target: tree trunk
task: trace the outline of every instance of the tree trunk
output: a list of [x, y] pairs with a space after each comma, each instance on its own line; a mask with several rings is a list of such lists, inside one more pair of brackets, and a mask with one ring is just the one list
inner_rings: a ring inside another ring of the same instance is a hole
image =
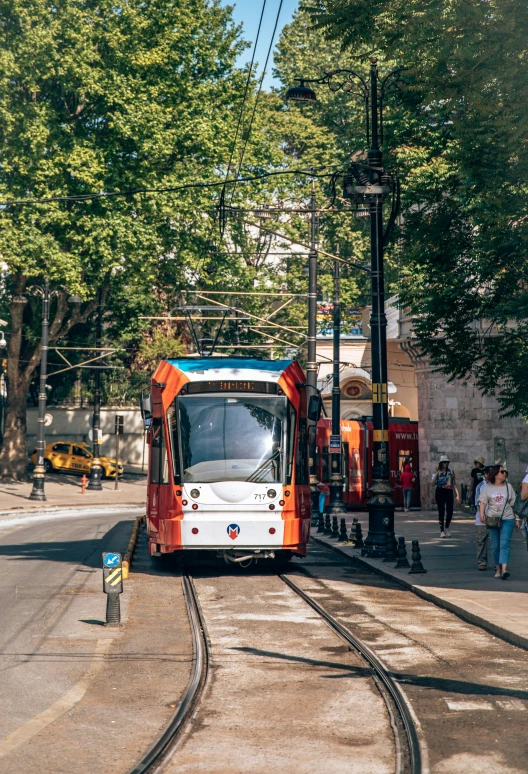
[[23, 315], [26, 302], [22, 301], [25, 284], [25, 278], [18, 278], [15, 285], [17, 295], [10, 305], [11, 320], [10, 327], [10, 335], [7, 356], [7, 396], [4, 417], [4, 433], [2, 447], [0, 451], [0, 478], [16, 480], [29, 480], [26, 429], [26, 398], [31, 378], [31, 373], [24, 373], [20, 368], [20, 361], [23, 339]]
[[29, 480], [28, 469], [28, 456], [26, 430], [26, 403], [29, 384], [25, 379], [20, 379], [14, 390], [11, 385], [8, 391], [4, 417], [4, 434], [2, 448], [0, 452], [0, 478], [4, 479], [8, 478], [14, 480]]
[[[10, 305], [11, 320], [10, 325], [10, 336], [7, 354], [7, 397], [4, 416], [4, 435], [0, 453], [0, 479], [19, 480], [29, 480], [28, 467], [26, 404], [27, 394], [34, 374], [39, 365], [41, 356], [41, 347], [40, 340], [36, 345], [24, 340], [23, 316], [25, 307], [28, 302], [23, 295], [28, 279], [21, 275], [14, 275], [13, 282], [15, 292]], [[84, 323], [97, 307], [96, 299], [87, 303], [81, 314], [80, 304], [76, 305], [65, 322], [68, 310], [67, 293], [63, 288], [61, 292], [53, 291], [56, 297], [55, 310], [50, 320], [49, 341], [51, 343], [65, 336], [76, 323]]]

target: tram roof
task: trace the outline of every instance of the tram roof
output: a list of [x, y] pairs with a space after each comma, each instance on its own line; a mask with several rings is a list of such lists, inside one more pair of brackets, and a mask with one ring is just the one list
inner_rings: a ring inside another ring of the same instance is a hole
[[291, 360], [261, 360], [253, 358], [238, 358], [209, 357], [205, 358], [192, 358], [170, 359], [166, 360], [174, 367], [186, 373], [201, 372], [213, 370], [228, 370], [232, 372], [240, 370], [251, 371], [265, 371], [276, 374], [281, 373], [295, 361]]

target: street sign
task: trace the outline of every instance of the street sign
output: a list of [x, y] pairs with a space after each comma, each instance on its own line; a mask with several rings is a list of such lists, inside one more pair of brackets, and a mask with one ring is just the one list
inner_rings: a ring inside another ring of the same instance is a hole
[[121, 554], [114, 552], [103, 552], [103, 591], [108, 594], [118, 594], [123, 592], [122, 563], [122, 558]]
[[47, 427], [51, 425], [53, 421], [53, 415], [49, 414], [51, 413], [47, 413], [45, 414], [44, 425]]
[[[100, 428], [97, 432], [98, 436], [98, 444], [101, 445], [103, 440], [103, 434], [101, 429]], [[93, 442], [94, 440], [94, 433], [93, 429], [90, 429], [88, 433], [89, 440]]]
[[115, 434], [118, 435], [123, 435], [124, 419], [123, 415], [115, 415]]
[[332, 453], [339, 453], [341, 450], [341, 439], [339, 435], [330, 435], [329, 452]]

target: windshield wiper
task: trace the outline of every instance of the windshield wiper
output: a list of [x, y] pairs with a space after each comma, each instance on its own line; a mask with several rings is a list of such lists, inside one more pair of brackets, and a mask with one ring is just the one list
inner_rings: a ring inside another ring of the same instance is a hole
[[282, 452], [283, 451], [279, 448], [272, 456], [264, 461], [246, 480], [247, 482], [260, 483], [265, 483], [265, 481], [261, 479], [261, 476], [266, 474], [273, 464], [275, 460], [279, 457]]

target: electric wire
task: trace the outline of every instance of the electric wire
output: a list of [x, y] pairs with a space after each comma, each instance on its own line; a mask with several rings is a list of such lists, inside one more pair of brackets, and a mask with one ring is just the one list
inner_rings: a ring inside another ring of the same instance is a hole
[[238, 165], [237, 171], [235, 177], [235, 184], [231, 190], [231, 196], [230, 200], [232, 203], [236, 187], [237, 179], [241, 169], [246, 150], [250, 137], [256, 112], [269, 59], [272, 51], [279, 20], [283, 4], [283, 0], [280, 1], [273, 30], [260, 80], [259, 86], [255, 100], [247, 134], [242, 150]]
[[299, 175], [314, 178], [331, 177], [330, 173], [319, 173], [314, 170], [277, 170], [235, 180], [225, 180], [197, 183], [190, 183], [177, 186], [170, 186], [158, 188], [149, 188], [129, 189], [122, 191], [101, 192], [86, 194], [55, 196], [39, 198], [29, 198], [0, 201], [0, 208], [6, 208], [14, 206], [19, 206], [60, 202], [80, 203], [104, 198], [129, 197], [141, 194], [172, 193], [186, 190], [216, 188], [237, 183], [244, 184], [280, 175]]

